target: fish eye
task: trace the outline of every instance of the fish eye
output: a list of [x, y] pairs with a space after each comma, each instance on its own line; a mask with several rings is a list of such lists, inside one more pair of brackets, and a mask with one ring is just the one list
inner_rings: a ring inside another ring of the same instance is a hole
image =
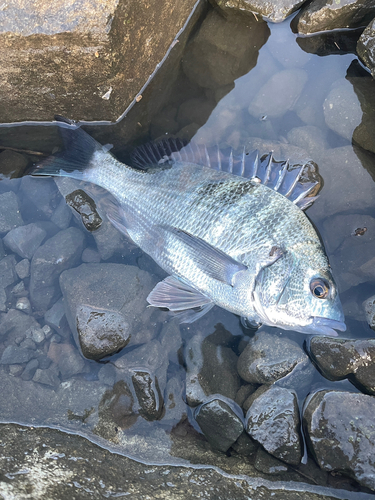
[[316, 298], [323, 299], [327, 298], [328, 294], [329, 294], [330, 288], [329, 284], [324, 280], [320, 278], [314, 278], [310, 283], [310, 289], [312, 293]]

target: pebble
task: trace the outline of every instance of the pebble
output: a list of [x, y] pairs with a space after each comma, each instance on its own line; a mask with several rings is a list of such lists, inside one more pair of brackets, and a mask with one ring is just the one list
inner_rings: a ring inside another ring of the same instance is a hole
[[29, 295], [29, 291], [26, 288], [23, 280], [16, 285], [12, 288], [11, 293], [16, 297], [24, 297]]
[[24, 370], [24, 365], [22, 364], [11, 364], [13, 365], [9, 365], [9, 371], [10, 375], [17, 377], [19, 377], [22, 373]]
[[19, 278], [22, 280], [30, 276], [30, 261], [27, 259], [23, 259], [15, 265], [15, 270]]
[[23, 372], [22, 373], [21, 378], [26, 381], [30, 380], [34, 377], [37, 367], [38, 369], [39, 363], [37, 359], [32, 359], [27, 363]]
[[13, 191], [10, 191], [0, 194], [0, 233], [6, 233], [11, 230], [15, 228], [24, 224], [20, 211], [17, 197]]
[[30, 302], [28, 298], [26, 297], [19, 297], [17, 301], [15, 307], [18, 310], [25, 312], [26, 314], [30, 314], [32, 310]]
[[132, 381], [135, 393], [140, 407], [139, 412], [146, 420], [151, 421], [160, 419], [163, 413], [164, 405], [162, 394], [161, 394], [157, 378], [149, 373], [141, 370], [135, 370], [132, 376]]

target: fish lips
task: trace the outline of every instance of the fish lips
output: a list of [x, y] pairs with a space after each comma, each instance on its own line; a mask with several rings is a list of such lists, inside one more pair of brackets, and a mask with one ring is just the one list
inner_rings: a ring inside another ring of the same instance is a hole
[[346, 326], [344, 322], [328, 318], [320, 317], [316, 316], [312, 318], [312, 322], [298, 330], [299, 332], [318, 335], [334, 336], [338, 336], [337, 330], [342, 331], [342, 332], [346, 331]]

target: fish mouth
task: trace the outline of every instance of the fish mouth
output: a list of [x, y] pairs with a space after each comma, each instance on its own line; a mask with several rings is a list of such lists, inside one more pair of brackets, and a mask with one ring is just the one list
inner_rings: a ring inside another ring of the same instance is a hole
[[312, 322], [301, 329], [305, 330], [302, 332], [317, 335], [338, 336], [338, 333], [334, 330], [338, 330], [343, 332], [346, 331], [346, 326], [344, 322], [328, 318], [320, 317], [316, 316], [312, 318]]

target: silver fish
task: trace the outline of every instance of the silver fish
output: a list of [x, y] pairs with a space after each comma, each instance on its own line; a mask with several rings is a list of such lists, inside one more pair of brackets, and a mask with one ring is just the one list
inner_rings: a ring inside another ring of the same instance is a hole
[[[33, 170], [32, 175], [53, 175], [68, 176], [96, 184], [108, 190], [118, 202], [107, 207], [107, 214], [113, 225], [153, 258], [153, 260], [170, 275], [152, 290], [147, 299], [152, 306], [163, 307], [179, 315], [181, 322], [192, 322], [207, 312], [214, 304], [240, 316], [245, 324], [262, 324], [305, 333], [337, 336], [335, 329], [345, 331], [344, 315], [326, 254], [315, 230], [301, 208], [305, 208], [315, 200], [308, 196], [312, 186], [305, 187], [299, 182], [301, 172], [291, 175], [287, 164], [274, 162], [271, 156], [265, 163], [254, 157], [228, 155], [225, 169], [220, 157], [213, 166], [207, 148], [185, 153], [185, 162], [182, 154], [168, 149], [168, 143], [140, 148], [134, 157], [134, 163], [143, 169], [130, 167], [118, 161], [102, 146], [76, 125], [64, 125], [61, 130], [66, 146], [66, 152], [50, 158]], [[188, 161], [199, 157], [198, 161]]]

